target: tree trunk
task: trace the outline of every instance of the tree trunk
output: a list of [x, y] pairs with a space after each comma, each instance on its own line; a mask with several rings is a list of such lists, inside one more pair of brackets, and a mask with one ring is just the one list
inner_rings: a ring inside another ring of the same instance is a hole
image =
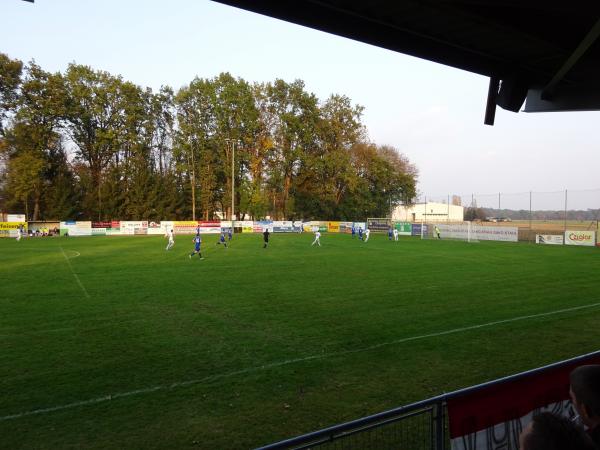
[[36, 191], [34, 195], [34, 202], [33, 221], [37, 221], [39, 218], [39, 207], [40, 195], [39, 191]]
[[284, 187], [282, 197], [282, 208], [283, 220], [285, 220], [287, 215], [287, 212], [286, 207], [290, 189], [291, 183], [291, 176], [288, 174], [286, 174], [284, 180]]
[[194, 169], [192, 169], [192, 172], [190, 180], [191, 180], [192, 198], [192, 220], [196, 220], [195, 209], [196, 204], [195, 193], [195, 178]]

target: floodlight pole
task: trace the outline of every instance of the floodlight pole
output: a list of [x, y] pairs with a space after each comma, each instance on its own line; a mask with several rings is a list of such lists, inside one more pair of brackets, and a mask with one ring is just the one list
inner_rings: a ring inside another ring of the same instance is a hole
[[231, 213], [232, 229], [233, 227], [234, 210], [235, 200], [234, 202], [235, 194], [235, 170], [234, 166], [235, 158], [235, 145], [236, 141], [234, 139], [226, 138], [225, 141], [228, 149], [231, 143], [232, 156], [231, 161]]
[[532, 235], [532, 191], [530, 191], [529, 194], [529, 240], [531, 241], [535, 241], [535, 236]]
[[566, 232], [567, 228], [567, 213], [568, 195], [568, 190], [565, 189], [565, 200], [564, 204], [565, 208], [564, 219], [564, 229]]
[[234, 195], [235, 188], [235, 172], [234, 168], [235, 158], [235, 141], [236, 140], [232, 141], [232, 170], [231, 168], [232, 176], [232, 188], [231, 209], [231, 218], [232, 223], [231, 225], [233, 229], [234, 211], [234, 202], [235, 194]]

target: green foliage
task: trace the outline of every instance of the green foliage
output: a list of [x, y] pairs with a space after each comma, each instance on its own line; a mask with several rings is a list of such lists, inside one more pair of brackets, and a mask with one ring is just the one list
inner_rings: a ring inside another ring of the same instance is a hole
[[[155, 93], [109, 73], [73, 63], [64, 74], [45, 72], [32, 61], [23, 69], [22, 64], [0, 53], [0, 121], [3, 126], [0, 154], [5, 162], [0, 167], [0, 208], [31, 208], [30, 218], [55, 218], [62, 216], [81, 219], [209, 219], [231, 215], [231, 188], [235, 184], [235, 211], [238, 218], [308, 219], [312, 218], [355, 219], [389, 214], [389, 207], [415, 196], [416, 170], [407, 159], [391, 147], [379, 147], [366, 141], [366, 131], [361, 119], [363, 108], [342, 95], [333, 95], [323, 102], [306, 90], [303, 80], [288, 82], [278, 79], [271, 83], [252, 85], [225, 72], [211, 79], [196, 78], [176, 92], [165, 86]], [[32, 169], [24, 169], [26, 160], [33, 164]], [[36, 180], [22, 179], [34, 175]]]
[[4, 123], [9, 113], [15, 109], [18, 96], [18, 89], [21, 83], [22, 67], [23, 65], [21, 61], [11, 59], [6, 55], [0, 52], [0, 136], [4, 135]]
[[473, 207], [468, 207], [466, 208], [465, 209], [464, 216], [464, 220], [469, 221], [484, 220], [486, 217], [486, 213], [484, 209], [483, 208]]

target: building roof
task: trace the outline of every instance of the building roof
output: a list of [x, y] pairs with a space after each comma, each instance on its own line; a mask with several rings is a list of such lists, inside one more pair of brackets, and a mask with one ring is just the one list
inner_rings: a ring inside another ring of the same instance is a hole
[[491, 77], [485, 123], [493, 124], [495, 105], [517, 112], [527, 97], [526, 111], [600, 110], [600, 1], [572, 0], [568, 2], [557, 2], [545, 0], [398, 0], [394, 1], [372, 0], [296, 0], [292, 1], [270, 0], [214, 0], [219, 2], [388, 49]]

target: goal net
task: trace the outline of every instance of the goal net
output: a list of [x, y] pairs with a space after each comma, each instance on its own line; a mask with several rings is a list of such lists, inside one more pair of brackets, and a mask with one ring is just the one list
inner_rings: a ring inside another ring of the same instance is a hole
[[477, 229], [481, 226], [471, 223], [473, 222], [464, 222], [466, 223], [450, 224], [433, 223], [421, 224], [421, 239], [456, 240], [471, 242], [478, 242], [477, 235]]
[[393, 223], [391, 218], [367, 218], [367, 227], [373, 232], [387, 232], [391, 228]]

